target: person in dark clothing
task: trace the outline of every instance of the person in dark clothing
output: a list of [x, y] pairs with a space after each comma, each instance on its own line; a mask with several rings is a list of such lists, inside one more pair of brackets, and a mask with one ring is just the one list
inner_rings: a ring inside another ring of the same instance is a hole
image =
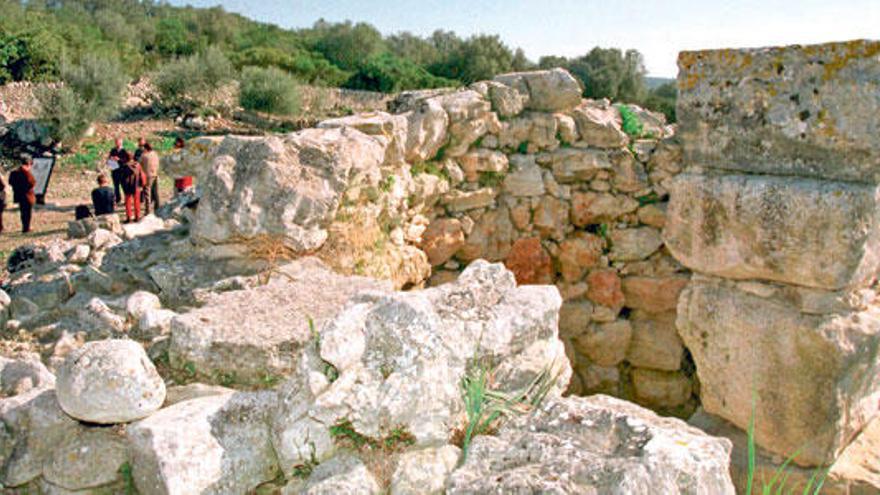
[[137, 147], [134, 153], [134, 160], [140, 162], [141, 157], [145, 151], [145, 146], [147, 142], [143, 136], [138, 139]]
[[128, 151], [123, 151], [120, 155], [121, 184], [125, 197], [126, 223], [130, 223], [132, 220], [136, 222], [140, 220], [140, 196], [142, 188], [145, 186], [145, 175], [139, 163], [133, 160]]
[[10, 173], [8, 182], [13, 190], [13, 201], [19, 205], [22, 228], [22, 233], [26, 233], [30, 232], [32, 214], [33, 206], [36, 200], [34, 189], [36, 181], [30, 170], [32, 165], [32, 159], [29, 157], [24, 159], [20, 167]]
[[115, 197], [113, 189], [108, 186], [108, 180], [105, 174], [100, 174], [97, 179], [98, 187], [91, 192], [92, 204], [95, 215], [101, 215], [114, 213]]
[[7, 197], [6, 184], [4, 180], [0, 176], [0, 233], [4, 232], [3, 231], [3, 214], [6, 208], [7, 204]]

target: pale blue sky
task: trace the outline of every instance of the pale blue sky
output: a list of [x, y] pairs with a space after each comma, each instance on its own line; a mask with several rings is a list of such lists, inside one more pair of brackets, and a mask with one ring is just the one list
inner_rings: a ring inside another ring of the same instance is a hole
[[286, 27], [308, 27], [321, 17], [329, 21], [367, 21], [386, 34], [405, 30], [425, 36], [439, 28], [453, 31], [463, 36], [479, 33], [499, 34], [509, 46], [523, 48], [531, 60], [550, 54], [574, 56], [586, 53], [592, 46], [635, 48], [642, 52], [650, 75], [672, 77], [677, 73], [675, 62], [678, 51], [686, 49], [759, 46], [866, 38], [880, 38], [880, 0], [742, 0], [738, 1], [634, 0], [489, 0], [480, 2], [463, 0], [313, 0], [171, 0], [171, 4], [203, 6], [222, 5], [229, 11], [238, 12], [252, 18]]

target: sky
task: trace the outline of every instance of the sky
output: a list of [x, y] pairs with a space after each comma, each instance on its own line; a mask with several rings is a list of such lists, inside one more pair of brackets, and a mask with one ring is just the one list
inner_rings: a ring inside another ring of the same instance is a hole
[[682, 50], [731, 47], [751, 47], [798, 43], [802, 44], [861, 38], [880, 39], [880, 0], [696, 0], [601, 0], [383, 0], [170, 0], [173, 5], [213, 6], [221, 5], [228, 11], [241, 13], [251, 18], [289, 28], [310, 27], [316, 20], [368, 22], [385, 34], [406, 31], [425, 36], [437, 29], [451, 30], [464, 37], [477, 33], [496, 34], [511, 48], [521, 47], [533, 62], [545, 55], [579, 56], [596, 46], [638, 49], [643, 54], [648, 75], [660, 77], [676, 77], [676, 54]]

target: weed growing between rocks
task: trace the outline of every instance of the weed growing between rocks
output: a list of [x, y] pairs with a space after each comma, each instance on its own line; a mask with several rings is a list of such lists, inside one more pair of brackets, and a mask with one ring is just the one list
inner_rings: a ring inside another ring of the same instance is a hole
[[[790, 456], [777, 468], [769, 481], [761, 480], [760, 495], [790, 495], [795, 493], [795, 488], [788, 486], [790, 473], [789, 467], [798, 456], [803, 448], [802, 446]], [[746, 495], [754, 494], [756, 466], [755, 419], [754, 403], [747, 433], [748, 443], [748, 471]], [[819, 495], [829, 472], [829, 468], [816, 468], [801, 493], [803, 495]]]
[[471, 442], [475, 436], [490, 433], [498, 428], [503, 419], [530, 413], [541, 404], [548, 393], [555, 385], [559, 374], [552, 374], [555, 364], [543, 369], [527, 386], [509, 393], [491, 389], [493, 381], [488, 366], [475, 362], [466, 375], [462, 378], [461, 387], [467, 420], [461, 439], [462, 456], [459, 465], [465, 464]]
[[399, 455], [415, 443], [415, 438], [411, 433], [400, 427], [392, 428], [384, 438], [376, 439], [363, 435], [356, 430], [350, 421], [344, 420], [330, 427], [330, 435], [339, 447], [353, 451], [364, 463], [367, 468], [376, 478], [380, 486], [387, 490], [390, 486], [392, 477], [397, 465]]
[[632, 138], [638, 138], [642, 137], [644, 130], [644, 125], [636, 114], [628, 107], [624, 105], [616, 105], [617, 108], [621, 116], [622, 121], [621, 128], [626, 134]]

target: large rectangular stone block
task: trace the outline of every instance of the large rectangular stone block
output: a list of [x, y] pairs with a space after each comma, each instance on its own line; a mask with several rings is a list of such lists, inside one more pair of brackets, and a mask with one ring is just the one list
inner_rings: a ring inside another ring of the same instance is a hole
[[874, 183], [880, 179], [880, 64], [880, 41], [857, 41], [816, 45], [734, 50], [717, 50], [682, 52], [679, 57], [677, 114], [687, 162], [721, 169]]
[[852, 305], [850, 309], [822, 315], [806, 313], [808, 301], [798, 299], [798, 292], [789, 287], [751, 282], [732, 282], [696, 275], [691, 285], [683, 293], [679, 303], [677, 324], [680, 336], [693, 356], [701, 386], [701, 402], [706, 411], [724, 418], [745, 430], [754, 414], [756, 442], [766, 449], [786, 457], [799, 453], [794, 462], [807, 466], [826, 464], [834, 460], [880, 409], [880, 312], [877, 307]]
[[681, 174], [674, 179], [664, 235], [667, 247], [676, 259], [694, 271], [735, 279], [760, 279], [830, 290], [867, 286], [875, 279], [880, 261], [880, 212], [877, 188], [861, 184], [770, 176]]

